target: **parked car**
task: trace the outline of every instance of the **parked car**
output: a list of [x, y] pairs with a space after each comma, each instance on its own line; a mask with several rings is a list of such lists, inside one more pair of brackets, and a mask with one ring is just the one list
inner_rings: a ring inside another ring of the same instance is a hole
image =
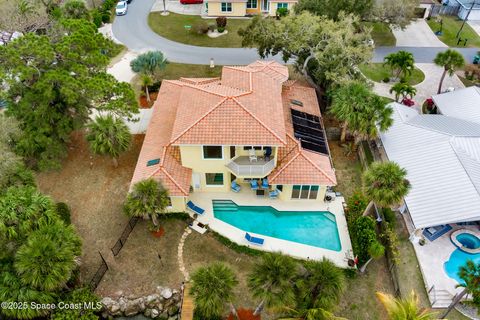
[[127, 13], [128, 7], [127, 1], [123, 0], [118, 2], [115, 11], [117, 16], [124, 15]]
[[203, 2], [203, 0], [180, 0], [180, 3], [183, 4], [202, 4]]
[[473, 64], [480, 64], [480, 50], [477, 55], [475, 55], [473, 60]]
[[126, 0], [128, 5], [129, 4], [133, 1], [131, 0]]

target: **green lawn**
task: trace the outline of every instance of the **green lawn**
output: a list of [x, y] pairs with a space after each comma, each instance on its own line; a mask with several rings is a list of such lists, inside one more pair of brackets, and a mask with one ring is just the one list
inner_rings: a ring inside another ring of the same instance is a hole
[[[364, 75], [369, 79], [376, 82], [382, 82], [384, 78], [391, 77], [391, 72], [389, 68], [382, 63], [368, 63], [370, 64], [360, 65], [359, 68]], [[408, 79], [408, 84], [415, 85], [422, 82], [424, 80], [425, 76], [421, 70], [417, 68], [415, 68], [411, 75]]]
[[[226, 28], [228, 34], [215, 38], [211, 38], [204, 34], [199, 34], [195, 32], [195, 26], [202, 24], [215, 24], [215, 19], [203, 19], [199, 16], [182, 15], [171, 13], [167, 16], [163, 16], [158, 12], [150, 13], [148, 21], [152, 30], [163, 37], [174, 41], [191, 45], [210, 47], [241, 47], [242, 38], [238, 34], [238, 30], [243, 27], [244, 28], [250, 23], [250, 19], [228, 19]], [[188, 32], [185, 28], [186, 25], [192, 27]]]
[[371, 34], [376, 46], [396, 46], [396, 39], [393, 34], [388, 24], [381, 22], [362, 22], [362, 26], [369, 27], [372, 29]]
[[[447, 45], [453, 47], [463, 47], [463, 41], [457, 46], [457, 40], [456, 35], [461, 26], [462, 21], [455, 17], [446, 16], [442, 16], [443, 24], [442, 35], [438, 37], [439, 39]], [[466, 46], [469, 47], [480, 47], [480, 37], [466, 22], [460, 35], [460, 38], [464, 39], [468, 39]], [[440, 25], [436, 19], [431, 19], [426, 21], [434, 33], [440, 29]]]

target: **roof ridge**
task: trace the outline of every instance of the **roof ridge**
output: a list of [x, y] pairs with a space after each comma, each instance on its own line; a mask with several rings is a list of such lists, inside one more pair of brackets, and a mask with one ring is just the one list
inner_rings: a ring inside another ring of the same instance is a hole
[[270, 180], [272, 181], [281, 173], [300, 155], [300, 154], [298, 151], [286, 164], [281, 167], [278, 171]]
[[[315, 164], [312, 160], [307, 157], [303, 152], [304, 150], [300, 146], [299, 153], [300, 154], [309, 162], [318, 170], [333, 183], [336, 183], [326, 172]], [[325, 156], [326, 158], [326, 155], [322, 155], [320, 156]]]
[[169, 174], [167, 170], [162, 166], [160, 169], [162, 169], [162, 170], [176, 186], [184, 193], [184, 195], [188, 196], [190, 194], [182, 188], [173, 177]]
[[249, 110], [239, 101], [235, 98], [237, 97], [231, 97], [231, 99], [237, 103], [240, 106], [249, 114], [257, 121], [266, 129], [271, 133], [284, 144], [286, 145], [288, 143], [285, 141], [281, 138], [270, 128], [263, 123], [263, 121], [262, 121]]
[[214, 106], [202, 116], [198, 119], [191, 125], [184, 130], [176, 137], [172, 139], [171, 140], [169, 144], [172, 144], [187, 132], [190, 130], [202, 120], [216, 109], [228, 99], [228, 97], [223, 96], [223, 99], [222, 99]]
[[466, 155], [470, 160], [475, 161], [475, 162], [480, 164], [480, 162], [476, 159], [471, 156], [467, 151], [462, 148], [461, 149], [463, 150], [458, 150], [452, 142], [456, 137], [452, 137], [449, 139], [449, 143], [454, 152], [454, 153], [457, 158], [457, 159], [465, 172], [466, 175], [479, 195], [480, 195], [480, 190], [477, 186], [477, 185], [473, 180], [471, 176], [464, 163], [459, 155], [459, 152]]
[[186, 84], [185, 82], [185, 86], [191, 88], [196, 89], [205, 93], [211, 94], [214, 95], [221, 97], [226, 97], [228, 96], [219, 93], [210, 91], [205, 89], [206, 88], [200, 87], [201, 86], [195, 84], [191, 84], [187, 82]]

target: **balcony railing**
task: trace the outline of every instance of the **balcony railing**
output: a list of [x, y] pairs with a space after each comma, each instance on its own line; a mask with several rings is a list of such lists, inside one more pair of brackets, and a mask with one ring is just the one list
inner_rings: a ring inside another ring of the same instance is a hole
[[275, 162], [272, 156], [269, 161], [266, 161], [262, 158], [258, 157], [257, 161], [250, 161], [248, 156], [238, 156], [233, 158], [226, 166], [237, 176], [263, 177], [269, 174], [273, 170], [275, 166]]

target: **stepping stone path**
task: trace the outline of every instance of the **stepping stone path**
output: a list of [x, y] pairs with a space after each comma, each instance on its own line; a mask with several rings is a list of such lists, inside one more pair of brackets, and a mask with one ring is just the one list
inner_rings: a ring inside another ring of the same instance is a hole
[[184, 275], [185, 281], [188, 282], [190, 278], [189, 279], [189, 274], [185, 267], [183, 259], [183, 249], [185, 240], [187, 237], [192, 231], [189, 227], [187, 227], [184, 232], [179, 243], [178, 247], [177, 256], [179, 268], [180, 272]]

